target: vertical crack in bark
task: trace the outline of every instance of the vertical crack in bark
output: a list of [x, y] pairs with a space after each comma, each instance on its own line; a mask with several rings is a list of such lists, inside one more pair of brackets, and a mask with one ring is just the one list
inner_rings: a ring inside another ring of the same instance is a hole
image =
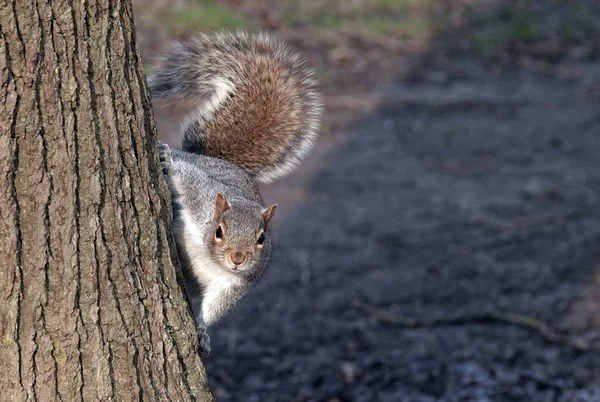
[[74, 169], [75, 177], [74, 200], [75, 205], [74, 212], [76, 244], [76, 289], [73, 308], [77, 315], [77, 348], [80, 382], [78, 390], [80, 401], [84, 401], [85, 373], [84, 375], [82, 344], [81, 339], [81, 331], [87, 332], [80, 305], [82, 275], [81, 274], [81, 225], [80, 221], [81, 199], [80, 191], [81, 187], [80, 156], [79, 142], [77, 133], [79, 124], [78, 112], [81, 100], [80, 99], [81, 86], [78, 78], [76, 66], [79, 55], [80, 37], [79, 37], [73, 0], [69, 0], [69, 7], [71, 11], [71, 18], [75, 44], [72, 51], [71, 67], [75, 85], [74, 91], [75, 95], [74, 104], [76, 105], [71, 107], [71, 112], [73, 116], [73, 125], [74, 133], [73, 137], [75, 165]]
[[20, 96], [17, 94], [11, 126], [11, 139], [14, 144], [14, 151], [11, 182], [12, 197], [15, 207], [16, 248], [17, 276], [19, 280], [19, 287], [17, 299], [17, 320], [15, 341], [17, 345], [18, 359], [18, 375], [21, 388], [25, 391], [22, 372], [23, 367], [22, 350], [20, 339], [22, 312], [22, 304], [24, 292], [23, 270], [22, 263], [22, 234], [20, 214], [20, 207], [16, 185], [16, 178], [19, 165], [19, 146], [15, 130], [17, 122], [18, 114], [20, 107]]
[[59, 384], [58, 371], [58, 363], [56, 359], [56, 355], [57, 351], [54, 342], [52, 348], [51, 352], [53, 360], [53, 370], [54, 392], [54, 396], [56, 400], [62, 402], [63, 400], [61, 393], [59, 391], [58, 382]]
[[138, 367], [136, 371], [136, 385], [138, 388], [138, 398], [140, 402], [144, 401], [142, 385], [141, 384], [141, 379], [139, 367], [139, 350], [137, 348], [137, 344], [135, 349], [133, 357], [133, 361], [134, 367]]
[[97, 316], [97, 325], [100, 336], [102, 350], [108, 349], [109, 353], [108, 360], [109, 377], [112, 393], [112, 400], [114, 400], [115, 394], [115, 382], [112, 355], [112, 351], [105, 338], [102, 321], [102, 317], [103, 311], [101, 305], [101, 300], [100, 269], [100, 263], [98, 247], [98, 235], [96, 234], [94, 241], [95, 270], [96, 288], [97, 296], [96, 300]]
[[75, 82], [74, 95], [74, 106], [71, 106], [71, 111], [73, 118], [73, 125], [74, 133], [73, 137], [75, 185], [74, 188], [74, 201], [75, 205], [74, 209], [76, 260], [76, 289], [74, 297], [73, 308], [77, 315], [77, 337], [76, 346], [77, 350], [78, 374], [80, 377], [78, 392], [80, 401], [84, 400], [85, 375], [83, 366], [82, 335], [81, 331], [87, 332], [80, 305], [82, 275], [81, 274], [81, 227], [80, 220], [81, 200], [80, 196], [81, 180], [78, 133], [79, 119], [78, 112], [80, 105], [80, 96], [81, 88], [76, 68], [79, 57], [80, 38], [79, 37], [73, 0], [68, 1], [75, 43], [72, 50], [71, 61], [71, 72]]
[[[40, 36], [39, 41], [39, 47], [34, 62], [34, 69], [36, 73], [34, 85], [35, 93], [35, 106], [37, 113], [39, 128], [38, 134], [42, 142], [42, 177], [48, 176], [50, 186], [47, 199], [44, 205], [44, 230], [46, 241], [44, 253], [44, 272], [43, 299], [39, 304], [40, 316], [35, 319], [41, 321], [42, 327], [47, 334], [45, 326], [45, 306], [48, 302], [49, 282], [49, 270], [51, 251], [51, 239], [50, 216], [49, 207], [52, 199], [53, 181], [48, 166], [48, 145], [46, 137], [46, 129], [41, 104], [42, 74], [44, 70], [46, 38], [44, 34], [43, 25], [40, 14], [37, 0], [34, 5], [37, 16], [37, 22]], [[38, 339], [38, 328], [35, 324], [34, 340], [35, 348], [32, 356], [33, 364], [33, 381], [32, 385], [33, 393], [33, 400], [37, 402], [37, 380], [38, 364], [37, 353], [39, 348]]]
[[34, 65], [36, 72], [36, 76], [34, 85], [35, 91], [35, 105], [39, 122], [39, 135], [42, 141], [42, 160], [43, 176], [48, 178], [50, 187], [47, 199], [44, 205], [44, 229], [46, 240], [46, 244], [44, 252], [44, 304], [47, 305], [49, 288], [49, 268], [51, 253], [51, 241], [50, 236], [51, 232], [50, 223], [50, 213], [49, 209], [52, 201], [52, 194], [54, 187], [54, 181], [48, 166], [48, 144], [46, 136], [46, 125], [45, 125], [41, 102], [42, 76], [44, 70], [46, 38], [43, 29], [43, 25], [39, 11], [39, 6], [36, 0], [35, 5], [40, 35], [39, 48]]
[[[105, 271], [109, 282], [112, 282], [110, 278], [110, 273], [112, 266], [112, 252], [108, 246], [104, 230], [104, 224], [102, 214], [106, 200], [106, 177], [105, 152], [102, 141], [101, 134], [101, 127], [98, 114], [97, 94], [95, 89], [94, 78], [94, 69], [91, 54], [91, 49], [90, 40], [87, 40], [86, 46], [87, 68], [86, 74], [90, 91], [90, 106], [93, 117], [94, 135], [99, 154], [99, 164], [100, 186], [99, 203], [97, 209], [97, 215], [102, 245], [106, 255]], [[98, 252], [97, 237], [95, 243], [97, 291], [98, 325], [101, 337], [104, 348], [107, 344], [102, 326], [101, 292], [100, 277], [100, 264]], [[111, 385], [111, 399], [114, 399], [116, 395], [116, 385], [114, 373], [114, 363], [110, 343], [108, 343], [109, 356], [108, 359], [109, 377]], [[84, 19], [84, 24], [86, 32], [86, 37], [90, 39], [90, 15], [89, 2], [84, 0], [83, 4], [85, 12]]]
[[[19, 164], [19, 145], [16, 130], [20, 108], [21, 98], [15, 89], [16, 98], [10, 128], [11, 141], [14, 149], [13, 162], [11, 170], [11, 195], [15, 208], [16, 248], [16, 264], [17, 275], [19, 282], [19, 288], [17, 298], [17, 309], [15, 342], [17, 346], [18, 362], [18, 374], [19, 382], [24, 393], [26, 393], [25, 387], [23, 381], [23, 363], [21, 339], [20, 338], [22, 313], [22, 305], [24, 293], [23, 267], [22, 264], [22, 233], [20, 213], [20, 205], [16, 183]], [[12, 4], [13, 16], [19, 41], [24, 52], [25, 47], [20, 30], [16, 10], [16, 0], [13, 0]], [[12, 65], [8, 41], [6, 41], [6, 50], [7, 66], [9, 70], [9, 79], [14, 82], [14, 76], [12, 70]]]
[[1, 23], [0, 25], [0, 37], [5, 44], [4, 49], [4, 53], [7, 72], [7, 79], [5, 83], [3, 83], [4, 91], [4, 96], [3, 100], [5, 107], [8, 100], [8, 95], [10, 84], [14, 79], [12, 75], [12, 71], [10, 61], [10, 57], [8, 47], [8, 41], [5, 34]]
[[37, 370], [36, 359], [38, 348], [38, 336], [37, 325], [34, 325], [34, 331], [33, 342], [34, 348], [32, 352], [32, 359], [33, 363], [32, 368], [32, 377], [31, 381], [32, 395], [32, 400], [37, 402], [37, 393], [36, 389], [37, 381]]
[[114, 359], [111, 345], [108, 342], [108, 350], [109, 356], [108, 361], [110, 362], [109, 367], [109, 373], [111, 380], [111, 390], [112, 400], [115, 400], [115, 396], [117, 395], [116, 388], [116, 383], [114, 380], [114, 372], [113, 359]]
[[[172, 400], [170, 396], [169, 387], [169, 380], [167, 362], [167, 355], [166, 346], [165, 342], [161, 340], [162, 350], [163, 359], [162, 360], [162, 367], [165, 385], [165, 397], [167, 401], [172, 402]], [[163, 315], [165, 314], [164, 307], [163, 309]]]
[[19, 0], [13, 0], [12, 5], [13, 17], [15, 24], [16, 33], [20, 43], [24, 45], [22, 47], [24, 55], [26, 56], [26, 53], [25, 42], [23, 38], [18, 20], [17, 9], [17, 1]]

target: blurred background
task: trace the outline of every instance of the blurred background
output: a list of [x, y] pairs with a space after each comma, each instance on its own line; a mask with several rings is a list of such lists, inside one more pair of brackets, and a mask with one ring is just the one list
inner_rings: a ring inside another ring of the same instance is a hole
[[[134, 0], [138, 37], [147, 69], [166, 41], [203, 29], [266, 29], [294, 44], [317, 70], [327, 104], [321, 139], [308, 161], [295, 174], [264, 189], [266, 203], [278, 202], [275, 230], [275, 253], [269, 274], [230, 315], [210, 330], [213, 351], [205, 362], [218, 401], [416, 401], [530, 401], [583, 402], [600, 400], [600, 0], [497, 1], [493, 0], [230, 0], [224, 1]], [[155, 105], [160, 139], [174, 145], [179, 143], [178, 130], [186, 105]]]

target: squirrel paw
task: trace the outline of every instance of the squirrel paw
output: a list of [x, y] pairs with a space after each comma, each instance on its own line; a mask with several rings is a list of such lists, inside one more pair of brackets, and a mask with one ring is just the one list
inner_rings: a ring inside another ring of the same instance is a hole
[[210, 354], [211, 349], [210, 344], [210, 338], [207, 332], [206, 326], [198, 329], [199, 342], [199, 346], [201, 357], [205, 358], [206, 357]]
[[161, 165], [164, 174], [168, 174], [172, 163], [172, 157], [170, 147], [166, 144], [158, 141], [158, 146], [159, 158]]

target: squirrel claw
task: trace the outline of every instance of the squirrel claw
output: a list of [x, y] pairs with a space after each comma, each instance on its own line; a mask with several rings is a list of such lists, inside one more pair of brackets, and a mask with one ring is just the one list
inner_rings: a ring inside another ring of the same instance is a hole
[[166, 144], [159, 141], [158, 142], [158, 146], [159, 158], [161, 165], [164, 174], [168, 174], [169, 171], [171, 166], [172, 161], [172, 157], [171, 152], [169, 145]]

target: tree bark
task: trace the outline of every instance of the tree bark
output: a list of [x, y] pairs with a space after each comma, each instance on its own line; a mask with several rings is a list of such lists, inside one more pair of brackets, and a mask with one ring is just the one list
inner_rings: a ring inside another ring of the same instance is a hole
[[0, 0], [0, 332], [3, 340], [0, 361], [1, 400], [65, 401], [128, 400], [181, 401], [213, 399], [198, 351], [198, 341], [192, 314], [184, 293], [171, 231], [171, 202], [156, 154], [156, 133], [150, 99], [137, 46], [130, 0]]

